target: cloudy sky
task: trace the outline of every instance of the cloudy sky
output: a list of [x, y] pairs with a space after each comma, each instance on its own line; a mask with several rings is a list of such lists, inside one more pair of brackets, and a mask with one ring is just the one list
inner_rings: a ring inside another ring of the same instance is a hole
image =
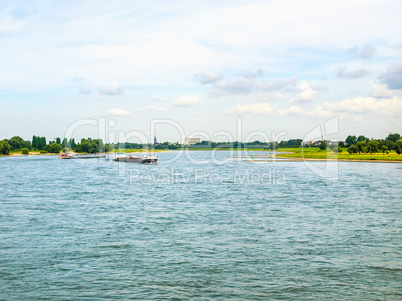
[[[334, 117], [339, 115], [339, 138], [344, 139], [349, 134], [363, 134], [369, 137], [382, 138], [390, 132], [402, 132], [402, 2], [398, 0], [353, 0], [319, 1], [313, 0], [249, 1], [173, 1], [89, 0], [85, 1], [17, 0], [1, 0], [0, 5], [0, 139], [18, 135], [30, 140], [33, 134], [51, 138], [63, 135], [71, 124], [80, 119], [105, 117], [107, 121], [113, 120], [111, 131], [140, 131], [146, 135], [150, 134], [150, 121], [166, 119], [179, 123], [187, 136], [200, 130], [211, 136], [219, 131], [228, 131], [236, 137], [237, 121], [240, 116], [242, 122], [243, 141], [250, 132], [259, 131], [268, 134], [286, 132], [285, 139], [302, 138], [313, 128]], [[156, 131], [159, 141], [178, 141], [178, 131], [171, 124], [157, 124]], [[74, 133], [79, 136], [96, 136], [92, 126], [83, 126]], [[225, 140], [217, 135], [213, 140]]]

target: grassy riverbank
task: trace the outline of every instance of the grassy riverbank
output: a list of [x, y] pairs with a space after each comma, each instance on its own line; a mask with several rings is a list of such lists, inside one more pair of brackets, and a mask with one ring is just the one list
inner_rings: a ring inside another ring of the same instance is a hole
[[20, 156], [33, 155], [57, 155], [59, 154], [51, 153], [42, 153], [38, 151], [29, 151], [29, 153], [27, 154], [22, 154], [22, 152], [20, 151], [11, 151], [8, 155], [4, 155], [0, 154], [0, 157]]
[[370, 154], [371, 153], [363, 154], [349, 154], [346, 148], [342, 148], [342, 153], [335, 154], [332, 150], [322, 150], [318, 148], [281, 148], [276, 151], [279, 152], [289, 152], [284, 154], [278, 154], [277, 157], [280, 158], [294, 158], [317, 159], [330, 159], [334, 160], [363, 161], [402, 161], [402, 155], [399, 155], [394, 151], [389, 152], [389, 154], [376, 153]]

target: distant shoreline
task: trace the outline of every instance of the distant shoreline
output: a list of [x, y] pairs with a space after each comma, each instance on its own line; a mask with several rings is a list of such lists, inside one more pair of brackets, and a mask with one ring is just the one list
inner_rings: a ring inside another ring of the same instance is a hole
[[[0, 157], [11, 157], [30, 156], [43, 156], [52, 155], [57, 156], [61, 153], [42, 153], [39, 151], [31, 151], [27, 154], [23, 154], [19, 152], [15, 152], [11, 153], [8, 155], [0, 155]], [[123, 152], [129, 153], [143, 153], [149, 151], [149, 150], [144, 149], [140, 150], [136, 149], [127, 149]], [[98, 153], [95, 154], [113, 154], [117, 152], [122, 152], [124, 151], [122, 150], [117, 150], [117, 151]], [[171, 152], [171, 150], [153, 150], [150, 152], [155, 152], [159, 153], [166, 152]], [[68, 152], [70, 153], [82, 155], [86, 154], [90, 154], [88, 153], [79, 153], [75, 152], [71, 151], [73, 152]]]
[[402, 163], [402, 160], [394, 160], [374, 159], [369, 160], [361, 159], [331, 159], [311, 158], [299, 158], [291, 157], [275, 156], [275, 155], [271, 158], [286, 159], [284, 162], [289, 161], [316, 161], [337, 162], [357, 162], [378, 163]]
[[[344, 153], [336, 154], [330, 152], [308, 149], [303, 153], [301, 149], [278, 149], [274, 151], [279, 155], [273, 154], [264, 158], [265, 155], [252, 155], [244, 156], [245, 161], [254, 162], [258, 162], [271, 161], [276, 158], [279, 159], [284, 159], [283, 161], [316, 161], [339, 162], [357, 162], [380, 163], [402, 163], [402, 155], [390, 154], [385, 155], [380, 153], [370, 154], [355, 154], [349, 155]], [[162, 150], [132, 149], [126, 149], [124, 150], [115, 150], [111, 152], [106, 152], [102, 154], [113, 154], [117, 152], [136, 153], [152, 152], [163, 153], [177, 151], [181, 150]], [[42, 153], [39, 151], [32, 151], [27, 155], [22, 154], [19, 152], [14, 152], [7, 155], [0, 155], [0, 157], [6, 157], [35, 156], [51, 155], [55, 156], [60, 155], [55, 153]], [[186, 151], [212, 151], [215, 149], [182, 149]], [[247, 152], [259, 151], [266, 152], [273, 152], [272, 150], [262, 149], [252, 149]], [[230, 151], [230, 149], [218, 149], [215, 151]], [[87, 154], [85, 153], [78, 153], [72, 152], [75, 154]], [[360, 158], [365, 156], [369, 158]], [[239, 151], [235, 149], [231, 151]], [[244, 149], [240, 149], [240, 151], [244, 151]], [[351, 158], [343, 158], [346, 156]], [[388, 156], [388, 158], [384, 158], [384, 156]]]

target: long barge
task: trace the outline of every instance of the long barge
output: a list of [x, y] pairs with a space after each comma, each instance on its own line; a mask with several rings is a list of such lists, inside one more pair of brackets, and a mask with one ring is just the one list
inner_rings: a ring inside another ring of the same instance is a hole
[[60, 154], [58, 158], [61, 159], [85, 159], [102, 158], [106, 158], [106, 155], [104, 154], [68, 154], [62, 153], [64, 154]]
[[156, 164], [158, 160], [156, 156], [150, 155], [149, 154], [143, 155], [139, 155], [120, 153], [116, 153], [115, 158], [114, 156], [113, 161], [122, 162], [134, 163], [147, 164]]

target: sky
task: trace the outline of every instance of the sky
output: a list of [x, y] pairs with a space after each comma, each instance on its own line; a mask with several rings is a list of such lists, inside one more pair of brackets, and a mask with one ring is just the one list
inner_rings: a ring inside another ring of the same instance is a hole
[[235, 140], [284, 140], [307, 137], [310, 131], [331, 119], [339, 118], [337, 137], [342, 140], [349, 135], [364, 135], [370, 138], [384, 138], [391, 132], [402, 133], [402, 3], [398, 0], [352, 0], [322, 1], [310, 0], [252, 1], [173, 1], [89, 0], [85, 1], [17, 0], [0, 0], [0, 140], [18, 135], [31, 141], [32, 135], [45, 136], [50, 139], [71, 133], [75, 137], [98, 137], [99, 128], [87, 120], [103, 124], [107, 143], [115, 135], [136, 141], [139, 132], [149, 138], [155, 133], [159, 141], [178, 141], [191, 136], [203, 137], [216, 141], [230, 140], [229, 135]]

